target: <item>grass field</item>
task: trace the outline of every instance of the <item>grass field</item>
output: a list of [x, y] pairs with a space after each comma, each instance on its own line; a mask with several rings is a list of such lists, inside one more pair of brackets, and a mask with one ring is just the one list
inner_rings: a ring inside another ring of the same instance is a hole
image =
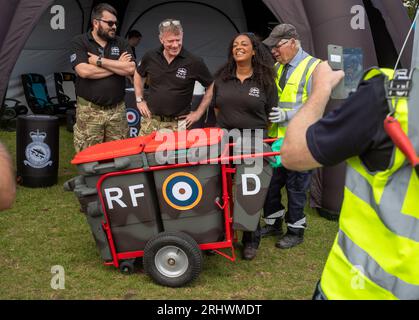
[[[72, 135], [62, 127], [60, 131], [60, 154], [59, 183], [55, 187], [36, 189], [18, 187], [16, 203], [13, 208], [0, 214], [0, 299], [251, 299], [310, 299], [323, 267], [337, 230], [337, 223], [323, 219], [311, 209], [306, 209], [309, 227], [303, 244], [291, 250], [283, 251], [274, 247], [275, 237], [263, 239], [256, 259], [250, 262], [241, 260], [239, 252], [237, 261], [233, 263], [220, 256], [204, 256], [204, 266], [203, 271], [197, 280], [187, 287], [175, 289], [158, 286], [140, 270], [135, 274], [128, 276], [122, 275], [116, 268], [103, 266], [84, 215], [80, 213], [78, 201], [73, 193], [63, 191], [62, 184], [68, 179], [77, 174], [76, 168], [69, 163], [73, 156]], [[65, 271], [65, 290], [55, 290], [51, 289], [51, 267], [61, 265]], [[15, 159], [15, 132], [0, 132], [0, 141], [4, 143]]]

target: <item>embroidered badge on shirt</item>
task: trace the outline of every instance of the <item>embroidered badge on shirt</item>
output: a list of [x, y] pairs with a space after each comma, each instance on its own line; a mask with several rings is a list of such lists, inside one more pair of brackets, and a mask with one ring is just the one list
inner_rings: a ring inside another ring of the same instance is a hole
[[185, 68], [180, 68], [177, 70], [176, 77], [177, 77], [181, 79], [186, 79], [187, 73], [187, 69]]
[[119, 47], [111, 47], [111, 55], [114, 55], [118, 56], [120, 55], [120, 51]]
[[259, 98], [260, 96], [260, 89], [255, 87], [251, 87], [253, 88], [250, 88], [249, 92], [249, 96], [251, 96]]
[[70, 58], [71, 63], [75, 61], [77, 57], [77, 56], [75, 53], [71, 55]]

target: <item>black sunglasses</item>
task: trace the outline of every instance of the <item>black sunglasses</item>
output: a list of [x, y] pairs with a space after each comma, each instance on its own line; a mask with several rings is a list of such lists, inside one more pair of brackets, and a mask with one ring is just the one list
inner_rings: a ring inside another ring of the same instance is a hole
[[109, 27], [113, 27], [114, 24], [117, 28], [118, 26], [118, 21], [105, 20], [101, 19], [97, 19], [95, 20], [101, 21], [107, 23], [107, 24]]

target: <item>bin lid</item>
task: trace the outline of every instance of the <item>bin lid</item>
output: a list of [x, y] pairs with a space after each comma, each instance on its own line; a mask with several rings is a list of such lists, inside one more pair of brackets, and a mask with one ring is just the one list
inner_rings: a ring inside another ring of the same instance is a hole
[[76, 165], [91, 162], [108, 160], [126, 156], [129, 156], [141, 153], [145, 147], [146, 143], [152, 139], [155, 133], [147, 136], [143, 136], [132, 138], [107, 142], [99, 144], [89, 147], [82, 151], [76, 154], [71, 163]]
[[153, 153], [159, 150], [173, 150], [195, 148], [217, 144], [221, 143], [224, 132], [221, 128], [204, 128], [202, 129], [195, 129], [183, 131], [166, 133], [154, 132], [150, 135], [102, 143], [90, 147], [78, 153], [71, 162], [76, 165], [86, 163], [98, 161], [103, 161], [138, 154], [142, 152], [149, 153]]

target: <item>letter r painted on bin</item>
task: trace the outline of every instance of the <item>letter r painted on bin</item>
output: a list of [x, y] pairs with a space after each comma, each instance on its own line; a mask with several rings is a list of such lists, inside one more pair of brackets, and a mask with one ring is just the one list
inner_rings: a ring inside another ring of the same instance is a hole
[[[260, 190], [261, 186], [261, 183], [259, 177], [255, 174], [242, 174], [242, 191], [244, 196], [252, 195], [256, 195]], [[254, 188], [251, 190], [248, 188], [252, 185], [250, 181], [254, 181]]]
[[125, 208], [128, 206], [121, 200], [123, 193], [121, 189], [117, 187], [113, 187], [115, 188], [108, 188], [104, 190], [105, 192], [105, 197], [107, 201], [108, 208], [112, 210], [113, 208], [114, 210], [113, 201], [117, 203], [120, 207]]

